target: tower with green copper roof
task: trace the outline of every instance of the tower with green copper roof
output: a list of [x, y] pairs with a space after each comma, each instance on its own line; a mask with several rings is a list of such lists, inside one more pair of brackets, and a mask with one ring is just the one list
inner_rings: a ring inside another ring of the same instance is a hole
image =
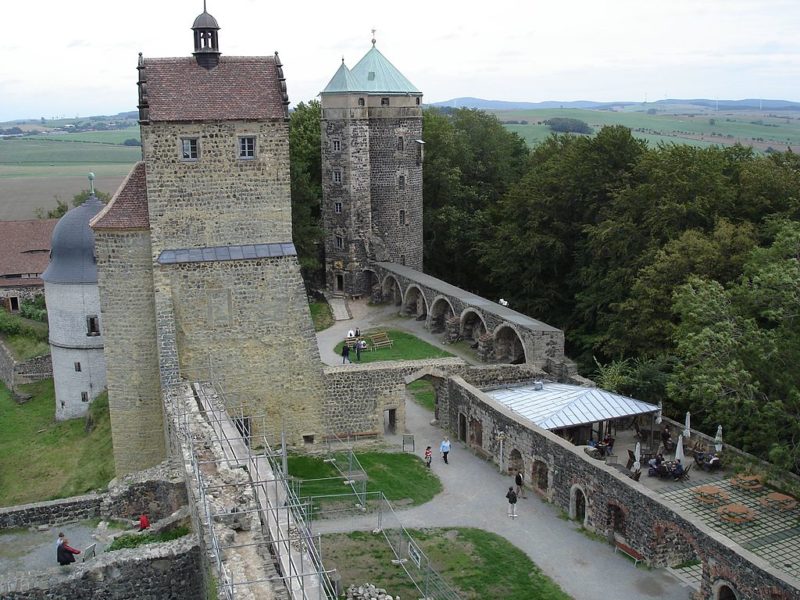
[[323, 221], [325, 232], [326, 275], [327, 285], [331, 291], [352, 295], [369, 295], [375, 282], [369, 263], [377, 261], [395, 262], [422, 271], [422, 93], [376, 48], [374, 38], [371, 48], [351, 70], [343, 62], [321, 94], [322, 115]]

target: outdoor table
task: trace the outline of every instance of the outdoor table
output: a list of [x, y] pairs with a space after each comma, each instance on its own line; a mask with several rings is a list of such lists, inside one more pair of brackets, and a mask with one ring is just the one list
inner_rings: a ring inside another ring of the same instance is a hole
[[740, 489], [750, 491], [759, 491], [764, 488], [761, 477], [757, 475], [740, 475], [731, 479], [731, 484]]
[[720, 504], [729, 500], [729, 494], [717, 486], [711, 485], [705, 485], [699, 487], [694, 490], [696, 499], [703, 504], [712, 505]]
[[759, 501], [762, 506], [769, 508], [785, 511], [793, 510], [798, 504], [797, 500], [791, 496], [777, 492], [773, 492], [761, 498]]
[[742, 504], [733, 503], [719, 507], [717, 513], [721, 520], [737, 525], [751, 522], [755, 520], [757, 515], [754, 510]]

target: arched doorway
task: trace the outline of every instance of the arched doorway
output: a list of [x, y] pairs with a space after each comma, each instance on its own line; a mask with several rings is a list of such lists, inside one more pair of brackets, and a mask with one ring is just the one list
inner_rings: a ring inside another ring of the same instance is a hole
[[463, 339], [469, 342], [470, 347], [477, 348], [478, 342], [480, 338], [486, 331], [486, 326], [480, 314], [475, 309], [466, 309], [462, 315], [461, 320], [461, 334]]
[[625, 514], [621, 507], [615, 504], [608, 504], [608, 527], [614, 534], [624, 538], [626, 529]]
[[447, 321], [455, 315], [453, 308], [448, 299], [442, 296], [440, 296], [434, 300], [430, 309], [430, 321], [429, 328], [432, 333], [441, 333], [445, 331], [445, 325]]
[[477, 419], [471, 417], [469, 424], [469, 441], [470, 445], [480, 448], [482, 448], [482, 423]]
[[718, 583], [716, 587], [716, 592], [714, 596], [714, 600], [739, 600], [739, 597], [734, 588], [726, 583]]
[[389, 275], [383, 280], [382, 295], [384, 301], [394, 305], [399, 306], [402, 304], [402, 291], [398, 281], [393, 275]]
[[373, 271], [369, 269], [363, 270], [362, 283], [362, 288], [361, 293], [369, 298], [373, 302], [377, 303], [381, 302], [382, 298], [380, 282], [377, 274]]
[[402, 313], [406, 316], [414, 317], [418, 320], [423, 320], [427, 319], [428, 309], [424, 295], [419, 287], [412, 284], [406, 290]]
[[533, 486], [536, 491], [544, 495], [546, 495], [548, 491], [548, 468], [546, 463], [540, 460], [535, 460], [532, 466], [531, 473], [531, 481]]
[[512, 326], [503, 324], [499, 326], [495, 331], [494, 338], [494, 352], [495, 360], [500, 363], [513, 364], [522, 364], [526, 363], [526, 358], [524, 346], [520, 337]]
[[524, 472], [524, 462], [520, 451], [516, 449], [512, 449], [510, 453], [508, 464], [508, 472], [513, 474], [517, 472], [517, 471]]
[[571, 490], [570, 499], [570, 518], [583, 525], [586, 523], [587, 511], [587, 503], [585, 494], [582, 488], [577, 485], [574, 485]]

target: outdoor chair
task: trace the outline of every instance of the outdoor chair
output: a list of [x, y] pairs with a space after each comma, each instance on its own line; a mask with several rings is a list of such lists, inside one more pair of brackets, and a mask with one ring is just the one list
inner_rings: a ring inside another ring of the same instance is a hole
[[626, 464], [626, 468], [630, 470], [633, 465], [636, 461], [635, 456], [632, 450], [629, 449], [627, 450], [628, 454], [628, 461]]
[[684, 482], [689, 481], [690, 477], [689, 474], [691, 470], [693, 465], [690, 464], [686, 466], [686, 467], [682, 474], [681, 473], [680, 477], [676, 478], [676, 481], [679, 481]]

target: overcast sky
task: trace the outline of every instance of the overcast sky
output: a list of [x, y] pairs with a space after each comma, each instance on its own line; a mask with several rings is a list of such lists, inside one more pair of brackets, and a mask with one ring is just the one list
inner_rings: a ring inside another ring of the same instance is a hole
[[[226, 55], [264, 55], [280, 51], [292, 103], [313, 99], [335, 72], [343, 55], [350, 67], [370, 48], [371, 29], [375, 27], [378, 49], [432, 102], [464, 96], [521, 101], [566, 100], [655, 100], [665, 98], [768, 98], [800, 101], [800, 0], [481, 0], [357, 0], [208, 0], [208, 11], [220, 22], [220, 50]], [[137, 52], [149, 57], [190, 56], [193, 46], [190, 24], [202, 10], [202, 0], [58, 0], [12, 0], [4, 2], [0, 55], [0, 121], [19, 118], [111, 114], [136, 108]]]

